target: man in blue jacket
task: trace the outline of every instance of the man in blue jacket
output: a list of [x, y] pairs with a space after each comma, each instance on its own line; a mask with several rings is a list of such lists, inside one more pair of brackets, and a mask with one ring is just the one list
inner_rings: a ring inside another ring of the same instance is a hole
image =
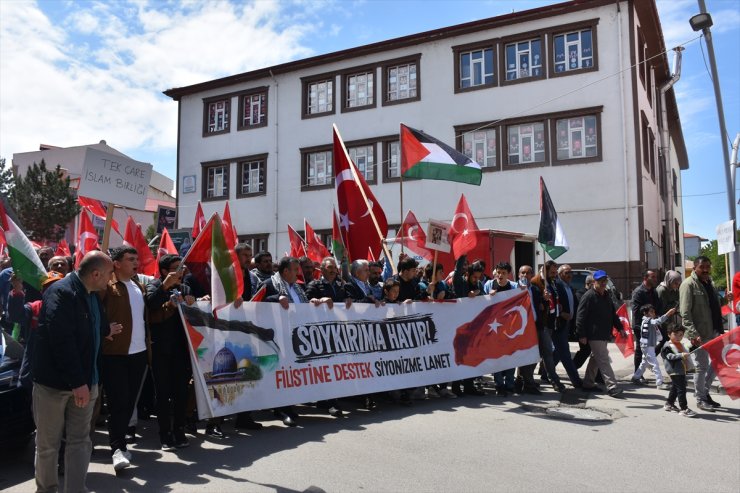
[[52, 285], [44, 294], [34, 349], [32, 367], [33, 385], [33, 411], [37, 429], [36, 435], [35, 476], [37, 492], [56, 491], [58, 487], [57, 458], [63, 432], [66, 431], [65, 468], [65, 492], [85, 492], [85, 481], [91, 453], [90, 426], [94, 405], [98, 395], [99, 370], [102, 339], [119, 333], [122, 327], [117, 324], [108, 325], [104, 311], [96, 293], [105, 289], [113, 271], [113, 263], [107, 255], [99, 251], [87, 253], [79, 265], [79, 270]]

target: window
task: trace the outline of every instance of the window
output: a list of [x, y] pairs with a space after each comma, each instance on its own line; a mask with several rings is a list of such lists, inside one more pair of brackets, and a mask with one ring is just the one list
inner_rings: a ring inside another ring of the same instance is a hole
[[519, 165], [539, 163], [545, 163], [545, 150], [546, 148], [544, 126], [543, 122], [520, 124], [507, 127], [508, 165]]
[[673, 198], [675, 205], [678, 205], [678, 188], [677, 175], [674, 169], [673, 171], [672, 169], [673, 192]]
[[638, 39], [636, 52], [638, 52], [638, 65], [637, 69], [644, 88], [645, 86], [645, 72], [646, 62], [645, 64], [647, 46], [645, 42], [644, 37], [641, 30], [638, 28], [637, 35]]
[[599, 137], [598, 118], [594, 115], [557, 119], [555, 122], [556, 160], [560, 161], [596, 157], [599, 155]]
[[203, 132], [204, 136], [212, 135], [229, 132], [230, 128], [230, 98], [221, 97], [220, 99], [216, 99], [204, 100], [204, 128]]
[[376, 183], [375, 162], [375, 144], [367, 144], [369, 145], [352, 146], [348, 145], [347, 149], [350, 157], [367, 183], [373, 184]]
[[302, 80], [303, 86], [303, 117], [307, 118], [335, 113], [335, 106], [334, 83], [335, 78], [334, 74], [324, 74], [326, 75], [316, 76]]
[[246, 157], [238, 161], [239, 178], [240, 180], [237, 191], [237, 198], [239, 198], [256, 195], [260, 195], [265, 193], [266, 161], [267, 155]]
[[384, 182], [397, 181], [400, 179], [400, 140], [389, 140], [384, 143]]
[[538, 78], [544, 76], [541, 43], [541, 39], [531, 39], [505, 44], [505, 80], [508, 81], [530, 78]]
[[343, 92], [344, 109], [356, 109], [375, 106], [375, 68], [373, 67], [365, 70], [344, 75], [343, 78]]
[[240, 243], [245, 243], [252, 248], [253, 255], [257, 255], [259, 253], [264, 251], [268, 251], [268, 244], [269, 234], [267, 233], [260, 234], [242, 235], [237, 238]]
[[331, 146], [323, 146], [321, 147], [301, 150], [303, 166], [302, 169], [302, 189], [325, 188], [333, 186], [334, 180], [332, 153]]
[[383, 104], [393, 104], [416, 101], [420, 99], [420, 91], [419, 68], [420, 55], [413, 57], [414, 58], [388, 62], [383, 68], [383, 75], [384, 79], [383, 92], [384, 97]]
[[579, 70], [595, 70], [597, 66], [596, 45], [596, 20], [586, 25], [582, 24], [570, 28], [566, 27], [567, 31], [555, 32], [551, 34], [552, 64], [551, 75], [560, 75]]
[[239, 117], [238, 130], [262, 127], [267, 125], [267, 87], [262, 87], [239, 95]]
[[468, 157], [472, 159], [480, 165], [484, 171], [491, 171], [497, 167], [497, 134], [498, 132], [497, 127], [490, 127], [490, 122], [470, 125], [455, 127], [456, 141], [458, 144], [458, 150]]
[[496, 49], [494, 40], [489, 40], [461, 46], [453, 47], [455, 72], [455, 92], [492, 86], [496, 85], [495, 68], [495, 57]]
[[650, 173], [653, 183], [656, 179], [655, 154], [655, 138], [652, 130], [649, 128], [649, 153]]
[[204, 201], [211, 200], [219, 200], [228, 199], [229, 195], [229, 182], [230, 162], [220, 162], [218, 163], [203, 163], [203, 194], [202, 198]]
[[646, 171], [650, 171], [649, 156], [649, 151], [648, 128], [648, 123], [646, 115], [642, 111], [641, 118], [641, 125], [642, 147], [642, 155], [643, 165]]

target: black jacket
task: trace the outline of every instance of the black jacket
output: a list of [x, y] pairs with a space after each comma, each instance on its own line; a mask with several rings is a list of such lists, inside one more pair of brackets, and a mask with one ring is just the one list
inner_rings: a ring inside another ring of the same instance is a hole
[[619, 318], [616, 313], [615, 309], [608, 292], [600, 296], [594, 289], [590, 289], [583, 296], [578, 307], [576, 318], [576, 329], [579, 339], [584, 337], [590, 340], [609, 341], [612, 335], [612, 327], [615, 327], [620, 333], [623, 329]]
[[[558, 280], [556, 283], [556, 289], [557, 287], [559, 301], [561, 305], [560, 316], [557, 321], [557, 329], [565, 329], [569, 331], [569, 333], [573, 331], [575, 326], [575, 318], [578, 308], [578, 300], [574, 289], [570, 286], [562, 281]], [[571, 295], [573, 302], [572, 314], [569, 304], [567, 290], [570, 290]], [[565, 313], [569, 313], [573, 316], [570, 320], [566, 320], [561, 317]]]
[[347, 294], [354, 302], [365, 303], [373, 303], [376, 301], [371, 291], [367, 296], [362, 289], [354, 280], [355, 279], [351, 279], [345, 283], [344, 288]]
[[648, 290], [642, 283], [638, 287], [633, 290], [631, 300], [632, 322], [631, 324], [634, 332], [639, 334], [639, 329], [643, 316], [641, 312], [642, 305], [650, 304], [654, 307], [657, 314], [663, 313], [660, 300], [655, 289]]
[[[152, 343], [152, 350], [160, 353], [167, 354], [188, 350], [186, 337], [181, 318], [177, 309], [172, 307], [167, 303], [175, 290], [165, 290], [161, 279], [154, 279], [146, 286], [146, 305], [149, 310], [149, 320]], [[184, 296], [191, 295], [190, 287], [184, 283], [175, 288]]]
[[[53, 284], [44, 293], [32, 358], [32, 377], [34, 382], [60, 390], [71, 390], [86, 384], [90, 387], [93, 377], [93, 365], [96, 365], [99, 373], [103, 338], [109, 334], [109, 326], [103, 306], [96, 294], [92, 295], [98, 304], [100, 316], [99, 326], [94, 328], [92, 317], [88, 303], [88, 292], [79, 277], [73, 273]], [[97, 359], [93, 360], [95, 352], [93, 330], [98, 330]]]
[[332, 283], [330, 283], [323, 278], [309, 282], [305, 290], [307, 298], [310, 300], [315, 298], [318, 299], [326, 297], [330, 298], [335, 302], [344, 302], [349, 296], [345, 288], [346, 284], [336, 280]]

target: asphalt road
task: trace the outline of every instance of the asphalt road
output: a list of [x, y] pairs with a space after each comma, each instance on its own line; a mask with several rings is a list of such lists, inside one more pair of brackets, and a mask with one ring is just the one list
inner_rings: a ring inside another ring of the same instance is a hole
[[[355, 402], [347, 401], [348, 417], [336, 419], [309, 407], [299, 408], [304, 413], [299, 428], [287, 428], [267, 412], [254, 415], [266, 428], [248, 433], [234, 431], [231, 420], [223, 428], [231, 436], [219, 441], [198, 434], [188, 448], [172, 452], [159, 451], [155, 420], [139, 428], [143, 436], [132, 448], [133, 466], [116, 476], [109, 461], [106, 431], [98, 429], [87, 484], [90, 491], [111, 492], [365, 492], [494, 492], [686, 492], [737, 493], [740, 489], [740, 403], [722, 395], [715, 397], [723, 409], [690, 419], [661, 410], [667, 391], [629, 385], [631, 363], [612, 348], [614, 366], [626, 391], [622, 398], [611, 398], [604, 394], [585, 394], [569, 388], [563, 396], [547, 389], [542, 396], [468, 397], [454, 400], [432, 399], [417, 401], [411, 409], [384, 402], [374, 411], [357, 410]], [[33, 444], [19, 453], [5, 453], [0, 464], [0, 490], [11, 492], [33, 492]], [[562, 420], [546, 414], [545, 407], [572, 406], [604, 412], [605, 421]], [[688, 404], [696, 411], [692, 397]]]

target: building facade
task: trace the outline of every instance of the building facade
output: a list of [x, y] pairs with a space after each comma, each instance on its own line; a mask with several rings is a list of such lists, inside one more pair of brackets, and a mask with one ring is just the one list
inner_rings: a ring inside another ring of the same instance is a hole
[[[228, 199], [240, 238], [279, 256], [288, 249], [287, 223], [301, 230], [304, 216], [318, 232], [329, 232], [335, 199], [332, 166], [332, 123], [337, 124], [351, 156], [381, 202], [391, 225], [398, 225], [409, 208], [423, 224], [430, 219], [450, 219], [461, 193], [465, 193], [479, 227], [537, 235], [539, 216], [539, 176], [544, 178], [571, 247], [559, 260], [576, 266], [605, 268], [623, 290], [629, 289], [644, 268], [682, 268], [683, 237], [680, 170], [689, 167], [673, 90], [666, 91], [667, 128], [662, 132], [660, 87], [672, 77], [654, 1], [579, 0], [485, 19], [274, 66], [164, 92], [178, 102], [178, 227], [190, 227], [199, 200], [207, 216], [221, 211]], [[399, 123], [425, 131], [476, 159], [484, 169], [481, 187], [428, 180], [404, 180], [401, 211]]]

